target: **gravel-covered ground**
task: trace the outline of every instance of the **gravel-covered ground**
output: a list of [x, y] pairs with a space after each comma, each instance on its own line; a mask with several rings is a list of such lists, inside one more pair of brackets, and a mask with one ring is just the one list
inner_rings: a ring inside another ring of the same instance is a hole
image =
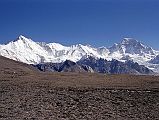
[[130, 119], [137, 120], [155, 120], [159, 119], [159, 90], [148, 90], [118, 89], [94, 88], [84, 87], [86, 88], [76, 87], [69, 87], [65, 88], [61, 87], [52, 87], [48, 84], [24, 85], [26, 86], [20, 85], [16, 85], [14, 84], [10, 86], [1, 86], [0, 91], [0, 119], [3, 120], [104, 120], [108, 119], [113, 120], [115, 119], [120, 120], [132, 120]]
[[37, 71], [31, 67], [24, 64], [19, 64], [18, 62], [14, 62], [10, 60], [7, 63], [7, 59], [0, 59], [0, 120], [159, 120], [159, 77], [155, 76], [145, 76], [123, 75], [105, 75], [101, 74], [79, 73], [42, 73]]

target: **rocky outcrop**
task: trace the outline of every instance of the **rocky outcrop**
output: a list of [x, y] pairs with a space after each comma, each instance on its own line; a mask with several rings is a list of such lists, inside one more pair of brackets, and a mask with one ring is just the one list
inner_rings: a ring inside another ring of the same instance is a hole
[[64, 61], [66, 62], [60, 63], [52, 63], [40, 64], [36, 65], [37, 68], [42, 71], [62, 72], [94, 72], [98, 73], [115, 74], [153, 74], [153, 71], [142, 65], [139, 65], [139, 64], [132, 61], [121, 62], [117, 60], [113, 59], [112, 61], [108, 61], [104, 59], [97, 59], [93, 57], [90, 56], [90, 57], [82, 59], [76, 63], [69, 60]]

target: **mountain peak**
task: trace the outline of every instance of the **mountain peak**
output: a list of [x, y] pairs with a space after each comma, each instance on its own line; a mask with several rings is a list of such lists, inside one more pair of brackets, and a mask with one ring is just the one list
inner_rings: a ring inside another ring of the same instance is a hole
[[18, 38], [22, 40], [24, 39], [28, 39], [24, 36], [22, 35], [21, 34]]
[[145, 49], [150, 48], [148, 49], [153, 49], [149, 47], [150, 46], [145, 45], [141, 42], [133, 38], [124, 38], [120, 44], [122, 45], [126, 45], [127, 47], [127, 45], [133, 47], [137, 47], [134, 49], [138, 48]]
[[29, 38], [24, 37], [26, 36], [21, 35], [20, 34], [18, 38], [17, 36], [17, 39], [12, 42], [20, 41], [19, 40], [24, 42], [29, 41], [33, 41]]
[[112, 47], [106, 48], [107, 47], [96, 48], [86, 45], [79, 44], [68, 46], [63, 46], [62, 44], [56, 43], [50, 43], [34, 42], [33, 40], [22, 35], [21, 35], [14, 41], [12, 41], [7, 44], [3, 45], [0, 45], [0, 55], [16, 60], [30, 64], [35, 64], [39, 63], [48, 62], [59, 63], [64, 61], [67, 59], [76, 62], [80, 60], [87, 59], [94, 61], [93, 57], [97, 59], [102, 58], [108, 60], [116, 59], [122, 61], [130, 60], [130, 59], [136, 62], [146, 64], [146, 65], [151, 63], [146, 63], [149, 61], [159, 54], [159, 51], [156, 51], [149, 47], [149, 46], [145, 45], [133, 38], [125, 38], [120, 42], [118, 44], [114, 44]]
[[132, 38], [124, 38], [121, 43], [122, 44], [127, 44], [138, 43], [138, 41], [136, 39]]
[[127, 54], [127, 53], [132, 55], [137, 54], [135, 55], [145, 56], [143, 57], [147, 56], [147, 53], [150, 57], [151, 56], [155, 55], [154, 50], [150, 47], [146, 45], [145, 45], [133, 38], [124, 38], [119, 44], [115, 44], [109, 49], [111, 53], [113, 53], [118, 52], [118, 53], [123, 55]]

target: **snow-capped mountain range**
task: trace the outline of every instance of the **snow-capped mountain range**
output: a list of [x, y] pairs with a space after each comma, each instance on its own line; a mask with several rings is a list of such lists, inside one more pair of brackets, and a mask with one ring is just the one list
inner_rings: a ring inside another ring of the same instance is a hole
[[151, 62], [154, 61], [159, 61], [159, 51], [155, 50], [150, 47], [145, 45], [138, 41], [132, 38], [124, 38], [120, 43], [116, 44], [115, 44], [111, 47], [108, 48], [104, 47], [95, 48], [90, 46], [91, 45], [83, 45], [79, 44], [70, 46], [64, 46], [58, 43], [47, 43], [49, 44], [42, 42], [35, 42], [32, 40], [21, 35], [17, 38], [17, 39], [10, 42], [9, 43], [4, 45], [0, 45], [0, 55], [14, 60], [23, 62], [29, 64], [36, 64], [49, 62], [56, 63], [60, 63], [65, 61], [66, 60], [70, 60], [74, 62], [76, 62], [80, 60], [89, 56], [91, 56], [97, 59], [102, 58], [108, 60], [110, 60], [115, 59], [119, 61], [124, 62], [128, 60], [131, 60], [141, 65], [144, 65], [155, 72], [159, 72], [159, 62]]

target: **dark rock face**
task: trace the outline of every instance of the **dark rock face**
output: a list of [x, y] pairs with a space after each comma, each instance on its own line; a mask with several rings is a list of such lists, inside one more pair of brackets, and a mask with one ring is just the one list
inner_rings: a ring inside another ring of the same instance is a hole
[[81, 60], [77, 62], [79, 65], [86, 65], [91, 67], [95, 72], [102, 73], [110, 73], [109, 70], [110, 72], [110, 67], [109, 69], [110, 63], [106, 60], [102, 59], [98, 59], [98, 60], [92, 57], [88, 57], [88, 58]]
[[111, 72], [109, 73], [115, 73], [120, 74], [124, 73], [129, 74], [151, 74], [154, 72], [150, 70], [149, 69], [142, 65], [137, 64], [139, 63], [135, 63], [132, 61], [126, 61], [125, 63], [117, 61], [118, 60], [113, 60], [111, 63], [110, 67], [111, 71], [110, 69]]
[[32, 65], [37, 68], [41, 71], [46, 72], [46, 71], [50, 71], [54, 72], [59, 71], [59, 69], [61, 65], [61, 63], [44, 63], [42, 64]]
[[64, 61], [66, 62], [60, 63], [52, 63], [40, 64], [36, 65], [37, 68], [42, 71], [62, 72], [95, 72], [99, 73], [116, 74], [153, 74], [153, 71], [149, 69], [142, 65], [140, 65], [137, 63], [135, 63], [132, 61], [121, 62], [116, 60], [108, 61], [104, 59], [96, 59], [93, 57], [90, 57], [82, 59], [76, 63], [69, 60]]
[[40, 70], [45, 72], [45, 71], [60, 72], [89, 72], [89, 70], [86, 70], [89, 68], [84, 68], [84, 67], [79, 65], [76, 63], [69, 60], [64, 61], [66, 62], [60, 63], [48, 63], [35, 65], [35, 67], [36, 67]]
[[154, 59], [150, 60], [150, 63], [157, 64], [159, 64], [159, 55], [157, 55]]
[[142, 65], [137, 64], [139, 63], [135, 63], [132, 61], [121, 62], [116, 60], [108, 61], [103, 59], [99, 59], [95, 60], [97, 59], [90, 57], [88, 58], [78, 62], [78, 64], [82, 64], [90, 66], [95, 72], [102, 73], [118, 74], [152, 74], [153, 72], [154, 71], [150, 70], [144, 66]]
[[85, 70], [80, 66], [76, 63], [69, 60], [66, 60], [60, 67], [58, 71], [61, 72], [85, 72]]

